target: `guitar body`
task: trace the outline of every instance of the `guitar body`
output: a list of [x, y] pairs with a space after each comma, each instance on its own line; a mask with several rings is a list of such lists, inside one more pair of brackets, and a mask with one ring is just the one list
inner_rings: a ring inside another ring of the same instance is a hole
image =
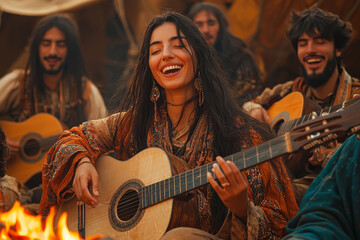
[[[172, 176], [172, 169], [170, 161], [167, 155], [162, 149], [156, 148], [148, 148], [126, 161], [119, 161], [110, 157], [104, 156], [100, 157], [96, 162], [96, 168], [99, 174], [100, 194], [98, 198], [98, 205], [94, 208], [87, 205], [82, 205], [85, 209], [85, 235], [86, 237], [98, 234], [109, 237], [113, 239], [159, 239], [166, 231], [170, 223], [173, 210], [173, 199], [169, 199], [144, 209], [140, 209], [135, 205], [130, 206], [126, 203], [126, 199], [138, 197], [137, 192], [141, 186], [146, 186]], [[73, 231], [78, 231], [78, 208], [76, 199], [72, 199], [60, 207], [55, 219], [55, 224], [63, 212], [68, 212], [68, 228]], [[120, 202], [125, 202], [124, 209], [118, 208]]]
[[0, 125], [5, 133], [6, 137], [20, 142], [21, 147], [19, 155], [13, 157], [7, 161], [6, 170], [7, 174], [16, 178], [19, 182], [23, 183], [35, 174], [41, 172], [44, 161], [47, 155], [47, 152], [51, 145], [57, 141], [59, 135], [63, 130], [62, 126], [58, 119], [52, 115], [45, 113], [39, 113], [22, 122], [0, 121]]
[[[296, 91], [287, 95], [283, 98], [272, 105], [267, 111], [270, 117], [271, 121], [270, 125], [271, 129], [273, 129], [275, 133], [279, 134], [283, 134], [288, 131], [282, 131], [281, 126], [285, 123], [297, 119], [306, 114], [310, 114], [312, 112], [321, 110], [320, 106], [308, 99], [304, 97], [301, 92]], [[289, 132], [292, 129], [288, 129]]]

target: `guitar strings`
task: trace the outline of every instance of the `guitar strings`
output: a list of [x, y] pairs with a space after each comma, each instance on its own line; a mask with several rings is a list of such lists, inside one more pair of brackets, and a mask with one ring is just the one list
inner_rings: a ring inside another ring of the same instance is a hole
[[[304, 123], [304, 122], [305, 118], [307, 120], [305, 122], [311, 120], [312, 116], [312, 113], [305, 115], [297, 119], [294, 119], [286, 122], [281, 126], [279, 130], [278, 135], [281, 135], [287, 132], [289, 132], [294, 128], [299, 125], [298, 122], [301, 118], [302, 120], [300, 124]], [[324, 113], [329, 114], [331, 113], [347, 107], [358, 101], [359, 99], [354, 98], [347, 101], [344, 101], [343, 103], [332, 106], [331, 106], [327, 109], [321, 109], [321, 110], [318, 115], [318, 117], [323, 115]], [[294, 125], [295, 120], [297, 120], [295, 124]]]
[[[244, 166], [247, 165], [245, 168], [253, 166], [261, 162], [258, 159], [269, 158], [269, 152], [262, 151], [261, 150], [259, 154], [255, 154], [255, 149], [257, 153], [262, 149], [266, 149], [268, 148], [275, 153], [273, 158], [278, 157], [286, 153], [285, 151], [278, 153], [276, 153], [278, 150], [282, 150], [286, 148], [286, 144], [283, 137], [279, 137], [267, 142], [262, 143], [264, 144], [259, 145], [255, 148], [249, 149], [248, 153], [246, 154], [247, 151], [243, 151], [235, 154], [231, 156], [224, 158], [229, 161], [231, 157], [241, 157], [242, 154], [251, 155], [233, 161], [234, 163], [242, 165], [245, 162]], [[162, 199], [161, 195], [165, 196], [169, 196], [169, 189], [165, 189], [165, 184], [161, 184], [159, 189], [152, 190], [151, 186], [144, 187], [149, 191], [145, 191], [144, 195], [144, 199], [150, 199], [152, 204], [158, 200], [156, 199]], [[183, 185], [187, 188], [187, 180], [186, 175], [183, 173], [178, 175], [183, 175], [186, 181], [183, 181], [181, 176], [179, 177], [180, 181], [180, 186]], [[186, 189], [186, 191], [179, 191], [182, 193], [194, 188], [190, 189]], [[205, 165], [198, 168], [203, 168], [208, 165]], [[192, 181], [198, 183], [197, 179]], [[273, 146], [270, 148], [271, 144]], [[330, 111], [332, 110], [330, 107]], [[175, 193], [175, 187], [174, 190]], [[164, 194], [161, 193], [164, 192]], [[160, 191], [160, 196], [159, 194]]]
[[[134, 208], [138, 209], [141, 204], [140, 199], [145, 199], [151, 200], [151, 203], [146, 206], [149, 206], [155, 204], [155, 202], [159, 202], [168, 199], [166, 198], [161, 199], [161, 195], [170, 197], [171, 190], [170, 189], [170, 183], [166, 189], [165, 184], [160, 185], [160, 188], [156, 188], [155, 184], [155, 191], [150, 187], [154, 185], [154, 183], [143, 188], [148, 190], [142, 191], [140, 194], [136, 193], [131, 194], [131, 196], [124, 198], [122, 202], [126, 204], [117, 207], [118, 212], [127, 216], [133, 216], [129, 214], [134, 213]], [[248, 157], [245, 157], [246, 154], [244, 152], [240, 152], [233, 155], [225, 158], [225, 159], [230, 160], [230, 157], [241, 157], [232, 161], [237, 165], [240, 164], [242, 165], [245, 161], [248, 167], [250, 167], [258, 164], [262, 158], [268, 157], [269, 153], [262, 151], [258, 154], [255, 155], [254, 152], [256, 149], [256, 154], [262, 148], [267, 148], [266, 144], [260, 145], [252, 149], [247, 153]], [[269, 142], [268, 147], [272, 144], [272, 148], [268, 148], [275, 152], [282, 149], [286, 146], [281, 138], [276, 138]], [[185, 186], [187, 186], [187, 179], [186, 174], [190, 172], [186, 172], [172, 177], [171, 178], [178, 176], [180, 185], [185, 183]], [[193, 174], [198, 168], [200, 173], [202, 169], [209, 168], [212, 163], [210, 163], [194, 169], [192, 169]], [[198, 185], [194, 183], [201, 183], [201, 179], [193, 179], [193, 185]], [[274, 158], [275, 158], [280, 156], [284, 154], [275, 154]], [[173, 191], [175, 194], [176, 189], [174, 184]], [[164, 182], [169, 179], [164, 180], [157, 183]], [[281, 140], [280, 142], [276, 142], [276, 140]], [[144, 202], [142, 205], [146, 207]], [[139, 196], [142, 194], [144, 196]], [[182, 192], [189, 191], [187, 190]], [[188, 190], [192, 190], [192, 188]], [[136, 202], [134, 203], [134, 199]]]
[[60, 135], [56, 135], [58, 136], [53, 136], [46, 138], [39, 139], [33, 138], [29, 138], [25, 144], [24, 143], [24, 147], [29, 148], [34, 148], [38, 146], [41, 150], [49, 148], [56, 142]]
[[[120, 209], [122, 211], [130, 206], [131, 206], [135, 203], [132, 201], [140, 201], [140, 199], [147, 199], [151, 200], [151, 205], [154, 204], [152, 201], [157, 202], [161, 202], [158, 199], [163, 201], [174, 196], [170, 196], [171, 189], [170, 188], [165, 188], [165, 184], [154, 190], [151, 189], [150, 184], [142, 189], [148, 188], [148, 191], [144, 192], [144, 190], [141, 194], [135, 193], [121, 200], [123, 204], [124, 203]], [[253, 155], [246, 157], [246, 162], [248, 166], [252, 166], [257, 164], [258, 158], [268, 157], [269, 155], [268, 153], [260, 152], [258, 156]], [[275, 151], [278, 149], [284, 149], [284, 144], [281, 142], [277, 144], [274, 144], [272, 149]], [[244, 159], [240, 158], [242, 159], [237, 159], [233, 161], [236, 164], [243, 164]], [[187, 182], [186, 176], [184, 176], [185, 180], [181, 180], [180, 173], [179, 176], [179, 180], [179, 185]], [[194, 180], [195, 186], [201, 183], [201, 179], [196, 179], [198, 180]], [[207, 165], [212, 165], [212, 163], [200, 167], [196, 169], [198, 169], [206, 167], [210, 167]], [[168, 198], [161, 198], [161, 195], [165, 196], [169, 196]], [[236, 155], [241, 155], [244, 153], [240, 152]], [[174, 191], [175, 193], [175, 186]], [[207, 184], [207, 179], [206, 182]], [[191, 190], [193, 189], [188, 189]]]
[[[122, 204], [117, 206], [117, 210], [119, 216], [120, 215], [123, 217], [129, 217], [133, 216], [133, 213], [137, 211], [137, 209], [141, 206], [140, 202], [142, 198], [146, 199], [149, 198], [153, 200], [155, 200], [154, 203], [147, 205], [148, 206], [158, 203], [157, 199], [160, 199], [161, 191], [164, 191], [164, 197], [166, 194], [166, 192], [169, 193], [171, 189], [166, 189], [163, 187], [161, 187], [153, 192], [150, 188], [148, 193], [141, 192], [145, 196], [141, 197], [139, 193], [134, 193], [127, 197], [121, 200]], [[251, 165], [257, 163], [257, 156], [252, 155], [247, 158], [247, 162]], [[238, 163], [242, 164], [242, 159], [238, 159], [233, 161], [236, 165]], [[261, 154], [263, 153], [259, 154], [259, 158], [269, 156], [266, 154]], [[193, 182], [200, 183], [200, 180], [196, 180]], [[185, 181], [181, 181], [180, 184], [186, 182], [186, 179]], [[152, 185], [148, 185], [147, 187], [151, 186]], [[161, 199], [163, 200], [161, 201], [165, 200], [167, 199]], [[145, 206], [145, 203], [142, 204]], [[205, 164], [203, 167], [206, 166]]]

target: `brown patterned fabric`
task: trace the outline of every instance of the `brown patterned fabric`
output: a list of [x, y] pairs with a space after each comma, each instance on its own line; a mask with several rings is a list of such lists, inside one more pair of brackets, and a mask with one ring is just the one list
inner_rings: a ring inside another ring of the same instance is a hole
[[[48, 215], [49, 207], [60, 205], [75, 196], [71, 188], [76, 164], [84, 157], [88, 157], [94, 163], [99, 155], [115, 149], [115, 154], [118, 159], [125, 160], [137, 154], [131, 135], [131, 117], [126, 113], [118, 113], [106, 118], [87, 122], [78, 127], [74, 127], [69, 131], [65, 131], [58, 142], [50, 149], [48, 157], [43, 169], [43, 194], [39, 211], [44, 215]], [[281, 159], [276, 159], [272, 162], [266, 162], [242, 172], [249, 185], [249, 200], [254, 203], [248, 213], [256, 212], [257, 226], [262, 236], [283, 236], [286, 224], [296, 213], [298, 209], [295, 199], [290, 180]], [[214, 158], [213, 145], [213, 134], [210, 120], [205, 112], [198, 121], [196, 127], [185, 146], [185, 152], [180, 156], [170, 158], [173, 159], [181, 158], [184, 162], [177, 166], [179, 172], [213, 162]], [[165, 150], [169, 155], [173, 156], [173, 147], [170, 140], [168, 116], [163, 106], [148, 133], [147, 143], [148, 147], [159, 147]], [[214, 228], [210, 208], [211, 194], [210, 187], [203, 186], [197, 193], [200, 228], [210, 232]], [[251, 136], [244, 136], [240, 139], [243, 149], [259, 144], [263, 141], [259, 133], [250, 128]], [[247, 224], [246, 229], [254, 227]], [[183, 222], [176, 226], [184, 226]], [[233, 227], [237, 229], [238, 222]]]

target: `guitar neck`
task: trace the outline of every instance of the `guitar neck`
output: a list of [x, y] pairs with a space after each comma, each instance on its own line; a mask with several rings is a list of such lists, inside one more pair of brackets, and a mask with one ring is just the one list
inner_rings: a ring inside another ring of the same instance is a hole
[[291, 120], [288, 121], [282, 124], [277, 132], [277, 135], [282, 135], [286, 133], [286, 132], [290, 132], [295, 128], [300, 125], [310, 120], [315, 118], [317, 116], [321, 116], [335, 112], [341, 109], [343, 109], [358, 101], [358, 99], [351, 99], [351, 100], [344, 102], [341, 104], [336, 105], [325, 108], [320, 111], [304, 115], [299, 118]]
[[[143, 187], [140, 192], [140, 208], [145, 208], [163, 201], [199, 187], [208, 183], [207, 172], [211, 172], [213, 162], [193, 169], [171, 177], [159, 182]], [[292, 152], [292, 148], [290, 140], [287, 135], [284, 135], [248, 149], [223, 158], [225, 159], [234, 162], [238, 169], [242, 170], [282, 155], [288, 152]]]
[[57, 142], [61, 134], [57, 134], [59, 135], [54, 135], [46, 138], [40, 139], [39, 142], [41, 149], [42, 152], [44, 152], [48, 151], [53, 144]]

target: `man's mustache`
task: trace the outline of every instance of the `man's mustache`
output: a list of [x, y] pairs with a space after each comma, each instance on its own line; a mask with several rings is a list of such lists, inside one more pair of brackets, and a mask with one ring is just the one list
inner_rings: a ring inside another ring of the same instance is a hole
[[55, 55], [50, 55], [52, 56], [46, 56], [45, 55], [44, 60], [61, 60], [62, 58]]

